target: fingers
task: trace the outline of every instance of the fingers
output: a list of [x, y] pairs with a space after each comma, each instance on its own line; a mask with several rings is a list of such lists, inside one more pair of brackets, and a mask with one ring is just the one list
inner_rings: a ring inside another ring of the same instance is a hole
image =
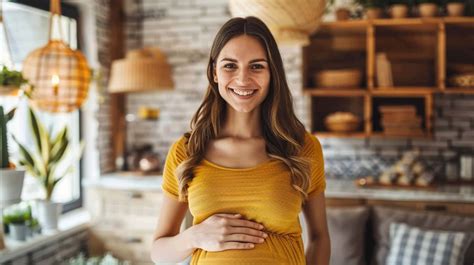
[[250, 249], [254, 248], [255, 245], [251, 243], [230, 242], [229, 242], [224, 242], [220, 244], [220, 248], [221, 250], [238, 249]]
[[236, 242], [253, 243], [262, 243], [264, 242], [264, 238], [245, 234], [232, 234], [224, 237], [224, 242], [233, 242], [238, 241]]
[[242, 219], [229, 219], [228, 222], [229, 225], [237, 227], [247, 227], [259, 230], [261, 230], [264, 228], [263, 225], [260, 224], [255, 222]]
[[226, 234], [244, 234], [251, 235], [264, 238], [269, 237], [267, 236], [269, 235], [262, 231], [253, 229], [252, 228], [238, 227], [232, 227], [228, 229], [228, 233]]

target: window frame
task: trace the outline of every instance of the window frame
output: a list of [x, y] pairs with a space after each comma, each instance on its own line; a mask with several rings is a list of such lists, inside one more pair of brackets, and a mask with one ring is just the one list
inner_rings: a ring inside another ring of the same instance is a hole
[[[83, 207], [83, 197], [84, 193], [82, 184], [83, 178], [83, 157], [79, 161], [79, 168], [77, 169], [79, 172], [79, 196], [78, 198], [67, 203], [64, 203], [62, 207], [62, 214], [66, 213], [73, 210]], [[79, 9], [75, 6], [70, 4], [65, 3], [61, 3], [61, 15], [71, 18], [76, 20], [77, 30], [77, 50], [81, 50], [80, 21]], [[9, 0], [8, 2], [19, 4], [35, 8], [49, 12], [50, 10], [50, 0]], [[79, 141], [83, 141], [83, 128], [82, 113], [81, 109], [78, 109], [78, 118], [79, 122], [78, 126], [79, 130]]]

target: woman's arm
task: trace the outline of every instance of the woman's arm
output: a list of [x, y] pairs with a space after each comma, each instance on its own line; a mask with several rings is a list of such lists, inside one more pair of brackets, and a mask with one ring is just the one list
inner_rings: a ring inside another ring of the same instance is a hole
[[188, 208], [188, 204], [164, 196], [161, 212], [154, 237], [154, 241], [152, 245], [151, 258], [153, 262], [178, 262], [182, 261], [193, 253], [195, 249], [199, 248], [208, 251], [222, 251], [230, 249], [253, 249], [256, 244], [263, 243], [265, 239], [268, 235], [262, 231], [265, 228], [260, 224], [253, 221], [247, 220], [239, 214], [219, 213], [212, 215], [201, 223], [193, 226], [184, 231], [179, 233], [180, 227]]
[[170, 198], [166, 195], [164, 195], [158, 223], [154, 235], [154, 241], [152, 245], [151, 258], [153, 262], [167, 261], [168, 262], [179, 262], [191, 255], [194, 250], [191, 246], [187, 233], [188, 229], [179, 234], [180, 227], [188, 208], [188, 203], [175, 200]]
[[328, 265], [330, 258], [330, 239], [327, 224], [324, 192], [322, 192], [309, 198], [303, 209], [308, 229], [309, 237], [309, 243], [306, 255], [306, 263], [309, 265]]

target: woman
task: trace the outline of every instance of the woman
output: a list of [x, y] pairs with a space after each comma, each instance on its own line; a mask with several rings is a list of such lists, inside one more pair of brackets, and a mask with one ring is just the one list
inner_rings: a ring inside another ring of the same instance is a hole
[[[153, 261], [179, 262], [192, 255], [191, 264], [328, 264], [330, 251], [325, 211], [324, 195], [325, 183], [322, 151], [319, 141], [307, 131], [294, 114], [291, 96], [285, 77], [282, 61], [275, 40], [263, 22], [255, 17], [234, 18], [225, 23], [217, 34], [212, 47], [207, 72], [209, 84], [204, 100], [191, 122], [191, 130], [172, 145], [166, 160], [162, 187], [165, 195], [154, 239], [151, 255]], [[303, 207], [308, 226], [310, 243], [305, 258], [298, 215]], [[180, 225], [188, 209], [194, 217], [193, 226], [180, 233]]]

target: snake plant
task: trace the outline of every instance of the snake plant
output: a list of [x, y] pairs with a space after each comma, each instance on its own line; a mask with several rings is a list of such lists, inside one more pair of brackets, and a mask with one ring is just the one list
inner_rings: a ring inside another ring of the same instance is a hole
[[[36, 177], [41, 183], [44, 189], [46, 196], [46, 200], [51, 200], [54, 189], [59, 182], [69, 173], [73, 170], [73, 165], [69, 166], [66, 171], [58, 172], [58, 167], [66, 156], [67, 150], [70, 149], [70, 145], [69, 134], [67, 126], [61, 129], [54, 137], [45, 129], [45, 125], [38, 119], [33, 109], [29, 108], [29, 116], [30, 126], [33, 132], [35, 144], [35, 152], [30, 151], [14, 137], [13, 138], [19, 147], [19, 162], [31, 176]], [[82, 155], [83, 145], [82, 142], [78, 158]]]
[[13, 109], [5, 115], [4, 110], [2, 106], [0, 106], [0, 169], [3, 168], [9, 168], [10, 166], [9, 159], [8, 146], [8, 142], [7, 125], [8, 121], [12, 119], [14, 115], [15, 109]]

